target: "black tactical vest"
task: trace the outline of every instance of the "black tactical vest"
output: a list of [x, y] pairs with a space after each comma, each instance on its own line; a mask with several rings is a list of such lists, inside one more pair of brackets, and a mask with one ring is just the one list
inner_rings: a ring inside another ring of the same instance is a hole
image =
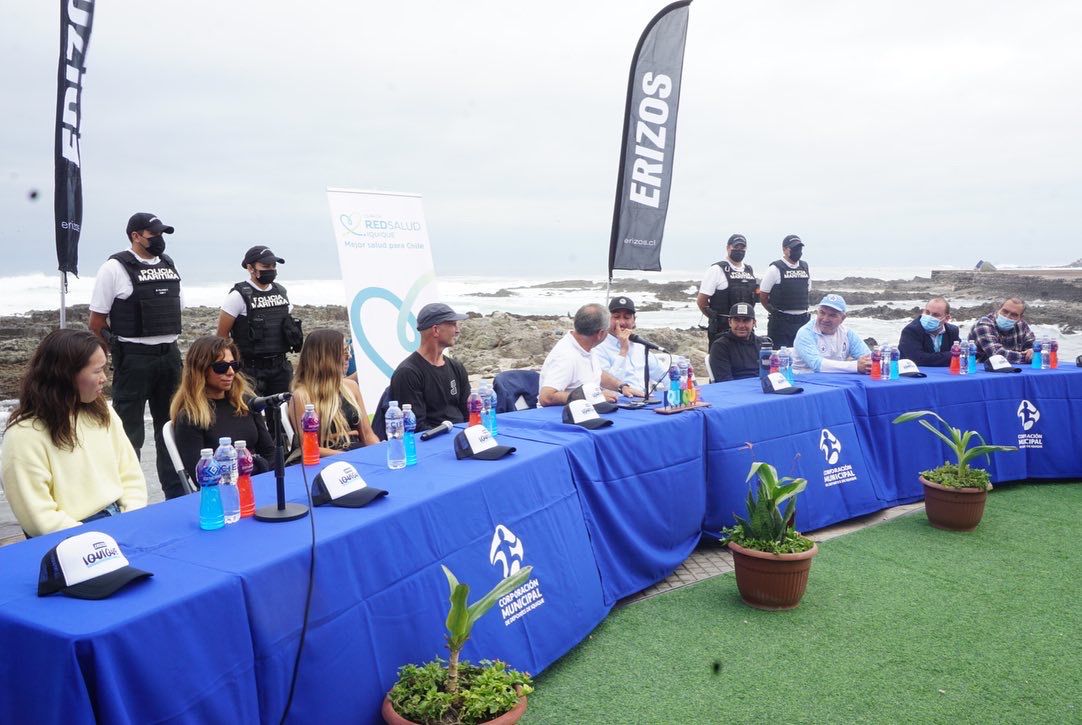
[[721, 269], [728, 281], [728, 287], [723, 290], [716, 290], [709, 299], [709, 305], [711, 309], [721, 314], [728, 314], [733, 304], [746, 303], [753, 305], [759, 301], [756, 297], [757, 282], [752, 267], [746, 263], [742, 272], [733, 268], [727, 260], [722, 260], [716, 263]]
[[791, 269], [784, 260], [776, 260], [771, 264], [778, 269], [780, 274], [780, 281], [769, 292], [769, 299], [771, 306], [779, 310], [806, 310], [809, 306], [810, 280], [809, 267], [805, 261], [799, 260], [797, 269]]
[[166, 254], [161, 255], [158, 262], [152, 265], [140, 262], [131, 251], [125, 251], [109, 256], [122, 264], [131, 281], [134, 292], [126, 299], [114, 299], [109, 314], [109, 326], [112, 333], [121, 337], [136, 338], [180, 334], [181, 327], [180, 277], [171, 258]]
[[283, 323], [289, 315], [289, 302], [286, 289], [275, 281], [267, 291], [260, 291], [247, 282], [239, 282], [232, 289], [240, 294], [245, 303], [246, 313], [236, 318], [231, 335], [246, 361], [253, 358], [284, 354], [289, 348], [283, 332]]

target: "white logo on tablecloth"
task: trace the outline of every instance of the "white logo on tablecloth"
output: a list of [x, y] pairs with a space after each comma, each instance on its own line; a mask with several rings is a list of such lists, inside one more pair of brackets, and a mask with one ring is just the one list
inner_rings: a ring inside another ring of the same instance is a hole
[[842, 448], [840, 442], [829, 429], [824, 428], [821, 432], [819, 448], [824, 455], [825, 460], [828, 464], [832, 465], [838, 462]]
[[1018, 435], [1018, 448], [1038, 449], [1043, 448], [1043, 434], [1036, 432], [1030, 432], [1041, 418], [1041, 413], [1033, 403], [1023, 398], [1015, 411], [1024, 432]]
[[824, 469], [823, 474], [824, 486], [829, 487], [844, 483], [849, 483], [856, 480], [855, 472], [850, 464], [836, 465], [839, 461], [842, 450], [842, 443], [828, 428], [822, 428], [819, 440], [819, 449], [823, 453], [826, 464], [831, 467]]
[[[489, 561], [492, 565], [501, 567], [504, 578], [520, 571], [524, 560], [524, 547], [522, 539], [503, 524], [497, 524], [490, 545]], [[506, 627], [545, 603], [538, 578], [533, 577], [510, 593], [500, 598], [497, 603]]]

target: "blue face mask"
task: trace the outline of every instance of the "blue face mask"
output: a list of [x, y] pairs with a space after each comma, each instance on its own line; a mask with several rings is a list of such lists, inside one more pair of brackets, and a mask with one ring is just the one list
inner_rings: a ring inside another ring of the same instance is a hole
[[1016, 324], [1015, 321], [1001, 315], [997, 314], [996, 319], [996, 324], [999, 330], [1003, 332], [1008, 332], [1014, 328]]
[[923, 328], [927, 333], [932, 333], [940, 329], [941, 321], [933, 316], [926, 314], [922, 314], [920, 320]]

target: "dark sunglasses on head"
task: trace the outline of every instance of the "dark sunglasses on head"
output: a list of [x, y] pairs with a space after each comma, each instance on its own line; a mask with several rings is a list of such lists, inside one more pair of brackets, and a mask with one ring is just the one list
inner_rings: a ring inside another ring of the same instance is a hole
[[240, 371], [241, 363], [238, 361], [215, 361], [209, 366], [214, 373], [221, 375], [226, 373], [231, 367], [234, 372]]

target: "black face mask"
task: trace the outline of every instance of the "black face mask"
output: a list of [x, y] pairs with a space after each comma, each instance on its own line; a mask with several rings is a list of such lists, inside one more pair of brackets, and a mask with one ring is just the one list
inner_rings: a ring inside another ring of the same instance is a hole
[[795, 262], [799, 261], [802, 256], [802, 247], [794, 247], [789, 249], [789, 257], [790, 261]]
[[147, 252], [153, 256], [159, 256], [166, 250], [166, 244], [164, 238], [160, 235], [148, 238]]
[[739, 263], [745, 258], [746, 250], [735, 249], [730, 252], [729, 257], [734, 262]]
[[257, 280], [260, 284], [265, 285], [271, 284], [276, 279], [277, 271], [272, 269], [273, 270], [263, 270], [258, 273]]

